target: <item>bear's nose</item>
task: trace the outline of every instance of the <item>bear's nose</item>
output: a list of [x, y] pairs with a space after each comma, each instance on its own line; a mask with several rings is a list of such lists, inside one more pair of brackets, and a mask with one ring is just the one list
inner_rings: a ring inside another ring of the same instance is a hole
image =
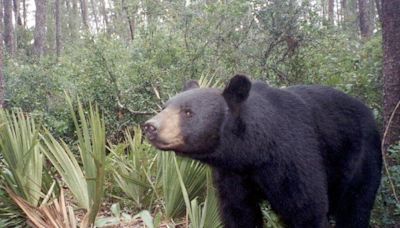
[[154, 140], [156, 138], [157, 134], [157, 129], [156, 125], [152, 122], [151, 121], [147, 121], [142, 127], [143, 130], [146, 136], [149, 140]]

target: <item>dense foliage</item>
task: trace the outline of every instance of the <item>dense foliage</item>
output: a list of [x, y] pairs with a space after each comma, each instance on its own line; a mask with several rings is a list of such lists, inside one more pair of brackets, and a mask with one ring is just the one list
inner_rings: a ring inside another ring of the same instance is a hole
[[89, 35], [83, 32], [82, 38], [65, 47], [64, 54], [57, 59], [51, 54], [39, 60], [27, 60], [25, 55], [7, 60], [5, 69], [6, 85], [6, 98], [9, 107], [21, 107], [26, 111], [46, 116], [46, 120], [55, 131], [61, 134], [67, 133], [69, 125], [64, 114], [64, 91], [81, 96], [84, 102], [96, 101], [106, 114], [106, 119], [113, 132], [141, 120], [140, 116], [128, 111], [152, 111], [169, 96], [180, 90], [182, 83], [186, 80], [203, 76], [214, 77], [224, 81], [235, 73], [242, 72], [276, 86], [285, 86], [302, 83], [324, 84], [336, 87], [362, 99], [378, 110], [381, 102], [380, 90], [381, 52], [381, 41], [378, 35], [364, 44], [352, 33], [341, 33], [339, 28], [321, 27], [321, 21], [311, 10], [309, 6], [291, 5], [284, 1], [278, 1], [266, 7], [260, 2], [235, 1], [230, 4], [215, 3], [207, 5], [197, 4], [188, 7], [171, 4], [168, 12], [174, 13], [175, 21], [167, 21], [163, 24], [153, 23], [144, 28], [139, 28], [133, 41], [127, 42], [120, 37], [104, 34]]

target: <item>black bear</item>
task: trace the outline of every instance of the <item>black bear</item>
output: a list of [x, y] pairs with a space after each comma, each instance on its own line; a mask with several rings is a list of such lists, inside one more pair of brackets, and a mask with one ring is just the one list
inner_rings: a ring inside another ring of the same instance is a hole
[[295, 86], [282, 89], [273, 88], [261, 82], [251, 81], [244, 75], [235, 75], [223, 90], [208, 88], [198, 88], [196, 81], [188, 81], [183, 92], [170, 99], [163, 110], [144, 124], [143, 128], [147, 138], [154, 146], [162, 150], [171, 150], [182, 156], [189, 157], [211, 165], [214, 173], [214, 180], [219, 193], [221, 212], [224, 225], [229, 228], [262, 227], [263, 221], [259, 203], [263, 200], [268, 200], [272, 208], [281, 217], [288, 227], [329, 227], [329, 217], [333, 218], [337, 227], [368, 227], [370, 214], [380, 182], [382, 161], [380, 149], [380, 136], [371, 111], [358, 100], [329, 87], [317, 86]]

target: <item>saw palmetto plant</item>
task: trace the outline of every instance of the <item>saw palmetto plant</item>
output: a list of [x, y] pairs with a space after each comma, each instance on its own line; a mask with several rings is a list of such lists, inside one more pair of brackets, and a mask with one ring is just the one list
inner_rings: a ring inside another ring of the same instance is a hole
[[24, 226], [26, 220], [22, 211], [15, 203], [7, 192], [8, 191], [24, 200], [32, 206], [38, 206], [41, 197], [43, 196], [42, 191], [42, 185], [43, 155], [40, 150], [39, 139], [39, 133], [34, 120], [28, 115], [20, 110], [8, 111], [4, 110], [0, 110], [0, 177], [0, 198], [2, 199], [0, 203], [0, 215], [1, 221], [5, 224], [0, 225], [15, 227]]
[[78, 100], [78, 110], [76, 115], [71, 99], [67, 97], [76, 131], [78, 139], [78, 149], [82, 166], [79, 162], [69, 145], [62, 141], [55, 139], [48, 131], [42, 136], [44, 152], [47, 157], [60, 175], [77, 201], [79, 206], [87, 210], [87, 213], [84, 218], [81, 226], [85, 227], [94, 223], [97, 213], [100, 207], [104, 191], [104, 179], [105, 175], [104, 171], [106, 154], [105, 126], [104, 122], [97, 108], [90, 106], [88, 113], [86, 114], [80, 102]]

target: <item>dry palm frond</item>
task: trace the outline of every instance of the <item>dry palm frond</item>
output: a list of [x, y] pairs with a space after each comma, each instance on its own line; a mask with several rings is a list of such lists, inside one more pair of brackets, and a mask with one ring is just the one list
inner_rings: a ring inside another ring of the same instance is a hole
[[215, 76], [209, 75], [202, 75], [198, 81], [200, 86], [200, 87], [211, 88], [220, 88], [222, 87], [222, 83], [221, 83], [220, 79], [216, 78]]
[[24, 211], [33, 227], [44, 228], [52, 227], [57, 228], [73, 228], [77, 227], [75, 216], [71, 206], [66, 205], [63, 191], [61, 188], [60, 196], [58, 200], [56, 199], [49, 204], [38, 207], [33, 206], [21, 197], [17, 195], [9, 189], [5, 189], [9, 195], [20, 208]]

